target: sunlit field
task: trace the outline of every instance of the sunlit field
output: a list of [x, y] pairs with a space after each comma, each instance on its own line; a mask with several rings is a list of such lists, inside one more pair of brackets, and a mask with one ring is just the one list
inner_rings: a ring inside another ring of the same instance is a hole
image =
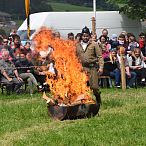
[[56, 3], [58, 2], [55, 3], [54, 1], [52, 2], [47, 3], [50, 4], [54, 12], [67, 11], [92, 11], [92, 8], [82, 6], [78, 6], [64, 3]]
[[72, 120], [60, 121], [55, 121], [50, 118], [47, 113], [47, 107], [45, 102], [41, 98], [41, 94], [36, 93], [33, 97], [30, 97], [29, 94], [21, 95], [11, 95], [9, 96], [0, 94], [0, 118], [1, 116], [0, 125], [0, 146], [142, 146], [146, 145], [146, 123], [145, 125], [146, 117], [146, 88], [139, 88], [137, 89], [129, 89], [124, 92], [120, 89], [101, 89], [102, 95], [102, 105], [98, 115], [89, 119]]

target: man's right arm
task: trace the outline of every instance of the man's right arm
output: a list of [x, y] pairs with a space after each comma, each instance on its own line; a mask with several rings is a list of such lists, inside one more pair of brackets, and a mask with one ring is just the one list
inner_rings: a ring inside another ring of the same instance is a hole
[[12, 81], [12, 78], [9, 77], [5, 71], [1, 71], [3, 76], [9, 81]]
[[0, 71], [3, 76], [9, 81], [13, 80], [12, 79], [12, 78], [9, 77], [5, 70], [3, 66], [2, 67], [3, 62], [0, 62]]
[[96, 56], [98, 57], [99, 67], [99, 71], [101, 75], [103, 73], [104, 61], [104, 60], [102, 56], [102, 50], [98, 44], [96, 42], [95, 47]]

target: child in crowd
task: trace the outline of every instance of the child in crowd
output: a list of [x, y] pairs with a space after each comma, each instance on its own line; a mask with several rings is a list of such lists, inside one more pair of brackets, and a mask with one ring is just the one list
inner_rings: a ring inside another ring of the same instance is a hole
[[107, 37], [103, 35], [102, 34], [99, 38], [98, 43], [102, 50], [102, 55], [104, 59], [109, 57], [109, 50], [111, 49], [111, 45], [107, 42]]
[[111, 44], [111, 49], [114, 49], [115, 48], [119, 45], [118, 38], [116, 34], [112, 34], [112, 36], [109, 42], [110, 46]]
[[134, 34], [130, 33], [132, 34], [130, 35], [128, 40], [129, 42], [127, 50], [126, 50], [128, 54], [128, 51], [133, 51], [134, 48], [138, 48], [139, 46], [139, 45], [136, 40], [136, 36], [135, 38]]

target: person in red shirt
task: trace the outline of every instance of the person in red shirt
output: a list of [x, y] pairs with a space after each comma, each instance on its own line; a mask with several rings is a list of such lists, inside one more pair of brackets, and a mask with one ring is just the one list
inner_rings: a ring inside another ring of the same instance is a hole
[[139, 47], [141, 50], [144, 56], [146, 57], [146, 37], [145, 33], [141, 32], [139, 35]]

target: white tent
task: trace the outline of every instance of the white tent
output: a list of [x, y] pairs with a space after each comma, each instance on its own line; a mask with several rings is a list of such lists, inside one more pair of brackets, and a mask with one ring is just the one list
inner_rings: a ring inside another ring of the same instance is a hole
[[[36, 30], [40, 28], [41, 26], [45, 26], [50, 28], [56, 31], [58, 31], [60, 32], [62, 37], [66, 37], [69, 32], [73, 32], [75, 34], [79, 32], [81, 32], [82, 28], [86, 26], [90, 28], [91, 31], [91, 28], [92, 24], [91, 19], [94, 15], [94, 12], [42, 12], [40, 13], [31, 14], [30, 17], [30, 29], [32, 30]], [[111, 36], [114, 32], [114, 34], [118, 34], [122, 31], [132, 32], [133, 33], [137, 36], [142, 29], [140, 21], [136, 20], [132, 20], [128, 18], [124, 15], [118, 13], [120, 12], [117, 11], [97, 11], [96, 14], [96, 30], [98, 37], [101, 35], [101, 31], [103, 28], [107, 28], [109, 32], [109, 36]], [[26, 20], [25, 20], [18, 30], [20, 36], [21, 34], [22, 30], [23, 32], [27, 30], [27, 24]]]

